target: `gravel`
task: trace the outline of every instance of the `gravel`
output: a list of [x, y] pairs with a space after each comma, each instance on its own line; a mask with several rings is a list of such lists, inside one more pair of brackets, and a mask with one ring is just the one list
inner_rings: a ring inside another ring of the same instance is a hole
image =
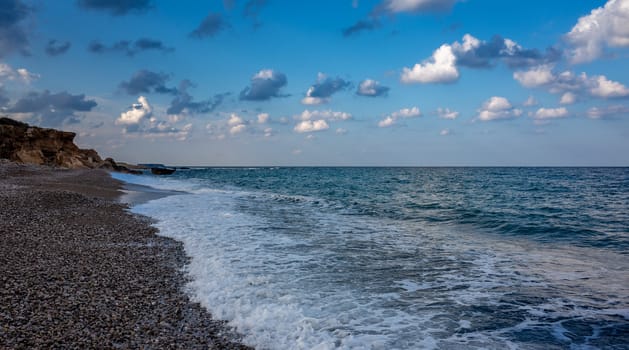
[[251, 349], [237, 342], [241, 338], [222, 321], [214, 320], [206, 309], [191, 301], [183, 289], [187, 278], [181, 270], [188, 261], [180, 242], [157, 235], [148, 218], [138, 217], [125, 210], [127, 206], [116, 202], [121, 184], [111, 178], [106, 172], [97, 170], [65, 170], [28, 165], [21, 165], [0, 161], [0, 290], [0, 349], [142, 348], [147, 349], [179, 348], [186, 349]]

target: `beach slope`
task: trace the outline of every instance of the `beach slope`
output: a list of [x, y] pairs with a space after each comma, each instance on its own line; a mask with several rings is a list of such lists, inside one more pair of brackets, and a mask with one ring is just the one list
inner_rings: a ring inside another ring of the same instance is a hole
[[212, 319], [210, 314], [197, 303], [192, 303], [184, 292], [185, 277], [182, 270], [187, 261], [181, 243], [158, 235], [147, 219], [125, 212], [125, 205], [116, 202], [122, 185], [102, 170], [66, 170], [30, 165], [23, 165], [1, 161], [0, 166], [0, 293], [0, 348], [128, 348], [243, 349], [247, 347], [232, 341], [236, 336], [228, 330], [223, 322]]

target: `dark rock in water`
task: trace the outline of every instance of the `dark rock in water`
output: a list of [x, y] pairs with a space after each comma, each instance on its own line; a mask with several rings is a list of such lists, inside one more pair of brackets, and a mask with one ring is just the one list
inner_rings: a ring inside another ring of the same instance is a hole
[[142, 171], [131, 169], [125, 166], [117, 164], [112, 158], [107, 158], [97, 167], [100, 168], [116, 171], [119, 172], [139, 175], [142, 174]]
[[151, 173], [155, 175], [169, 175], [173, 174], [176, 170], [177, 169], [165, 168], [151, 168]]

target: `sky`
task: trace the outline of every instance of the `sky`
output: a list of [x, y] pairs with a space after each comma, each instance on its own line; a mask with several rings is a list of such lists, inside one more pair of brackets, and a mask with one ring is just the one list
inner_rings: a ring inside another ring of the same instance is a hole
[[404, 0], [322, 0], [318, 1], [252, 0], [171, 1], [153, 0], [0, 0], [0, 114], [39, 126], [75, 131], [79, 147], [96, 149], [102, 157], [137, 163], [225, 166], [629, 166], [629, 0], [590, 1]]

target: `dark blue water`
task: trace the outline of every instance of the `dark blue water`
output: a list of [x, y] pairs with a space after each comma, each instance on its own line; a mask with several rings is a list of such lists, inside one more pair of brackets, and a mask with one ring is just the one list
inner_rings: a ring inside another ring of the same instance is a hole
[[245, 341], [262, 348], [453, 348], [520, 348], [529, 349], [570, 348], [629, 349], [629, 168], [211, 168], [179, 171], [169, 180], [146, 177], [124, 179], [164, 188], [188, 190], [191, 194], [164, 198], [133, 209], [157, 218], [162, 233], [182, 240], [193, 259], [190, 269], [192, 293], [217, 316], [224, 318], [245, 335]]

